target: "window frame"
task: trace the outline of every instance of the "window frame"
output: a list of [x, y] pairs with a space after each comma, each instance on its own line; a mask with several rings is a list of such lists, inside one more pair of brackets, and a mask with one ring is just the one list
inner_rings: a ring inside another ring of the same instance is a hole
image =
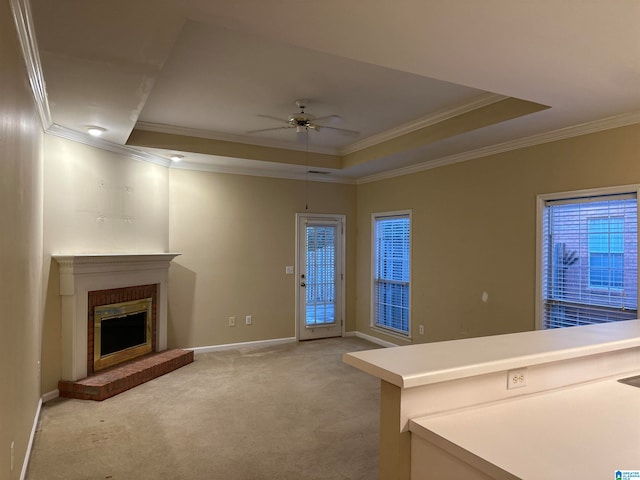
[[[636, 240], [640, 251], [640, 184], [632, 184], [618, 186], [560, 192], [556, 193], [540, 194], [536, 196], [536, 262], [535, 266], [536, 270], [535, 293], [535, 326], [536, 330], [542, 330], [544, 323], [544, 308], [543, 287], [542, 283], [544, 279], [542, 262], [544, 257], [543, 249], [545, 244], [543, 236], [544, 228], [543, 228], [545, 205], [547, 201], [556, 200], [568, 200], [574, 198], [590, 197], [623, 194], [627, 193], [631, 194], [635, 192], [639, 215], [638, 220], [639, 226]], [[637, 272], [638, 280], [637, 297], [640, 302], [640, 265]]]
[[[412, 286], [412, 240], [413, 232], [412, 209], [401, 210], [382, 212], [376, 212], [371, 214], [371, 252], [370, 295], [370, 326], [372, 330], [404, 340], [412, 340], [412, 320], [411, 322], [412, 298], [411, 292]], [[376, 280], [375, 276], [376, 268], [376, 223], [378, 219], [392, 218], [393, 217], [403, 218], [406, 217], [409, 221], [409, 270], [408, 293], [408, 327], [406, 333], [400, 330], [381, 325], [376, 322]]]

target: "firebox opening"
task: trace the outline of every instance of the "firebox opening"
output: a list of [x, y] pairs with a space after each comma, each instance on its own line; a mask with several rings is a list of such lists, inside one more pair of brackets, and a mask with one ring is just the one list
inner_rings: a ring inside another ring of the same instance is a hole
[[100, 344], [101, 356], [103, 356], [133, 347], [146, 344], [146, 312], [141, 312], [119, 317], [103, 319], [101, 325], [101, 340]]

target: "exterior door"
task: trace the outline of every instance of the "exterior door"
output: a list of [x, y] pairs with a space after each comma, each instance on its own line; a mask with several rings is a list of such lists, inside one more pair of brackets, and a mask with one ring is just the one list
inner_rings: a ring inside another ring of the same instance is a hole
[[299, 214], [298, 219], [297, 299], [298, 339], [303, 340], [341, 336], [343, 331], [343, 261], [344, 255], [343, 226], [344, 220], [343, 216], [315, 215], [305, 215]]

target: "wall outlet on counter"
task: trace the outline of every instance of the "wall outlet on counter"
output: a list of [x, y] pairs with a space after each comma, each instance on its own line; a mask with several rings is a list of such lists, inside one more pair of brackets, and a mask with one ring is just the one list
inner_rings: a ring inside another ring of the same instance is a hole
[[527, 368], [522, 368], [518, 369], [510, 370], [509, 369], [507, 377], [507, 389], [512, 389], [519, 388], [527, 386]]

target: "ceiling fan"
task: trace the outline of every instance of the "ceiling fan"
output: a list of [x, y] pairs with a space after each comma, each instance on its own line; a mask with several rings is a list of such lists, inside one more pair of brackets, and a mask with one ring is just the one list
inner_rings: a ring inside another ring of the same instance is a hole
[[296, 105], [301, 111], [289, 115], [288, 119], [282, 119], [274, 116], [258, 114], [259, 117], [275, 120], [285, 124], [279, 127], [267, 128], [247, 131], [248, 134], [294, 128], [298, 133], [310, 130], [320, 131], [322, 129], [328, 129], [338, 131], [345, 134], [352, 135], [359, 135], [360, 132], [352, 130], [324, 125], [319, 122], [337, 119], [341, 118], [337, 115], [330, 115], [319, 117], [313, 115], [305, 112], [306, 107], [308, 100], [300, 99], [295, 101]]

